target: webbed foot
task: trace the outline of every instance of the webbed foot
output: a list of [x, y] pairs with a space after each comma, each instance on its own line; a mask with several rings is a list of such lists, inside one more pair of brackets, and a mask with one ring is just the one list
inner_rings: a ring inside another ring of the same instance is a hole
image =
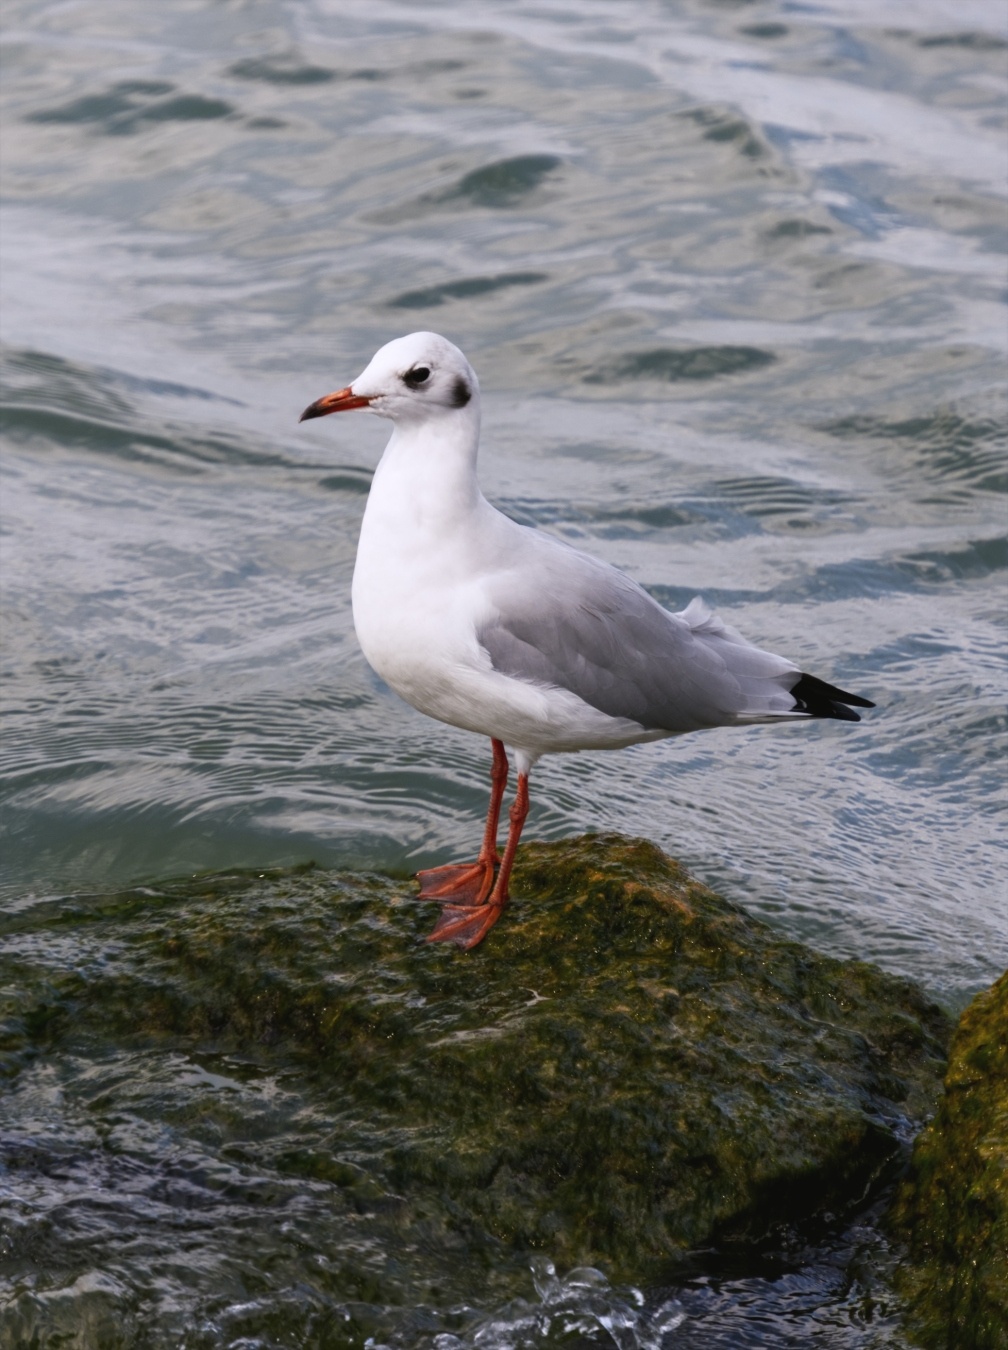
[[437, 901], [461, 907], [480, 906], [485, 902], [493, 887], [494, 877], [494, 862], [478, 861], [470, 864], [451, 864], [421, 871], [415, 875], [420, 884], [419, 898]]
[[498, 920], [504, 909], [504, 904], [484, 904], [473, 906], [461, 906], [453, 904], [445, 904], [440, 917], [426, 940], [427, 942], [450, 941], [463, 949], [471, 949], [480, 943]]

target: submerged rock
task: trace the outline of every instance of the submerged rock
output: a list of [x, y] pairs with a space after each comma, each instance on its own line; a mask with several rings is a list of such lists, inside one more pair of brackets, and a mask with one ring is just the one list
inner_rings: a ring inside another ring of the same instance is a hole
[[953, 1039], [943, 1095], [934, 1118], [917, 1139], [908, 1176], [899, 1188], [892, 1214], [894, 1226], [908, 1237], [911, 1261], [901, 1272], [901, 1283], [911, 1303], [911, 1326], [924, 1345], [945, 1350], [999, 1350], [1008, 1345], [1008, 972], [988, 990], [977, 996], [964, 1012]]
[[[317, 871], [220, 876], [112, 896], [76, 898], [8, 923], [7, 988], [16, 990], [4, 1042], [14, 1081], [6, 1096], [14, 1115], [60, 1081], [60, 1135], [15, 1157], [15, 1174], [25, 1186], [64, 1147], [108, 1175], [150, 1168], [179, 1200], [154, 1221], [128, 1212], [105, 1240], [95, 1220], [80, 1245], [52, 1236], [46, 1260], [68, 1280], [139, 1225], [150, 1271], [189, 1235], [187, 1280], [208, 1299], [262, 1286], [263, 1275], [314, 1291], [356, 1327], [364, 1304], [473, 1302], [518, 1291], [530, 1253], [544, 1253], [560, 1267], [599, 1265], [612, 1279], [660, 1280], [688, 1249], [763, 1238], [777, 1226], [850, 1209], [890, 1170], [937, 1096], [947, 1037], [946, 1017], [913, 985], [863, 963], [828, 959], [775, 933], [696, 882], [650, 844], [608, 835], [522, 849], [509, 914], [474, 953], [423, 943], [433, 911], [413, 898], [413, 883]], [[167, 1276], [156, 1270], [146, 1291], [131, 1286], [131, 1307], [162, 1296]]]

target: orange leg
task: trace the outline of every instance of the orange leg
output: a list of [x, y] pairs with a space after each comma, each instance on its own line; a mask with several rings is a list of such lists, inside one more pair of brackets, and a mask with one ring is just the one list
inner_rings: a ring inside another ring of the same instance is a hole
[[420, 883], [420, 898], [448, 902], [457, 906], [479, 906], [485, 903], [493, 887], [495, 866], [500, 860], [497, 848], [497, 838], [501, 806], [508, 775], [508, 761], [501, 740], [492, 739], [493, 755], [491, 774], [491, 794], [483, 839], [478, 859], [474, 864], [451, 864], [418, 872], [417, 879]]
[[529, 810], [528, 774], [519, 774], [517, 793], [509, 812], [510, 827], [507, 842], [495, 884], [486, 901], [475, 906], [446, 903], [437, 923], [426, 941], [452, 941], [464, 949], [471, 949], [481, 942], [499, 918], [509, 900], [509, 880], [519, 839]]

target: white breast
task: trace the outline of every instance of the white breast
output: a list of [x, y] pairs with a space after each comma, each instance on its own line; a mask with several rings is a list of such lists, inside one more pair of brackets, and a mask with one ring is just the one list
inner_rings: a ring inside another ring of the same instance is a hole
[[425, 714], [455, 726], [503, 740], [505, 744], [526, 751], [530, 761], [547, 752], [630, 744], [645, 737], [639, 724], [605, 715], [568, 691], [538, 686], [495, 672], [476, 635], [492, 614], [488, 593], [497, 567], [507, 568], [513, 557], [516, 527], [480, 497], [455, 514], [443, 511], [445, 496], [435, 497], [433, 506], [425, 491], [401, 492], [402, 476], [383, 461], [371, 491], [362, 525], [352, 588], [354, 623], [363, 653], [374, 670], [400, 697]]

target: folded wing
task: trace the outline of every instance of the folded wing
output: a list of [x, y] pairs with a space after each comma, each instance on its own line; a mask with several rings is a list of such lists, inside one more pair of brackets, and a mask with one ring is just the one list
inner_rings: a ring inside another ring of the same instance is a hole
[[[564, 688], [609, 716], [637, 721], [644, 728], [675, 734], [713, 726], [821, 716], [859, 720], [845, 704], [873, 705], [803, 674], [791, 661], [751, 645], [696, 597], [681, 613], [669, 613], [624, 573], [549, 538], [530, 531], [530, 549], [535, 555], [535, 569], [499, 572], [490, 584], [492, 613], [478, 633], [496, 671], [539, 685]], [[536, 593], [529, 593], [528, 577], [535, 571]]]

